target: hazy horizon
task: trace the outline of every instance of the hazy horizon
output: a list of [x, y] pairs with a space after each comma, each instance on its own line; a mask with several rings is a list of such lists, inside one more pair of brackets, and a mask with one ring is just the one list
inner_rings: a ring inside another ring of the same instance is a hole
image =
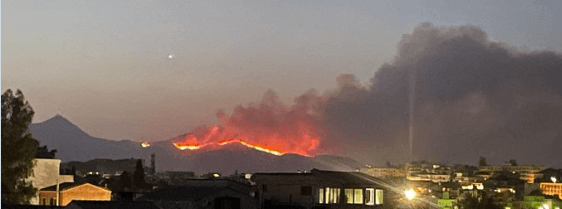
[[[320, 141], [306, 153], [325, 152], [352, 155], [362, 161], [370, 159], [402, 159], [408, 151], [407, 129], [409, 109], [409, 80], [403, 76], [416, 72], [415, 125], [414, 155], [419, 159], [457, 157], [467, 159], [473, 154], [498, 158], [505, 154], [518, 153], [523, 159], [532, 156], [540, 159], [558, 156], [554, 149], [561, 139], [562, 88], [556, 79], [562, 79], [562, 22], [562, 1], [414, 1], [308, 1], [304, 2], [220, 1], [118, 1], [2, 1], [2, 89], [21, 89], [35, 111], [34, 123], [42, 122], [58, 114], [70, 120], [92, 136], [114, 140], [161, 141], [211, 125], [221, 125], [225, 130], [220, 136], [250, 135], [259, 141], [262, 137], [284, 136], [283, 143], [296, 150], [305, 149], [297, 146], [300, 138], [311, 135]], [[496, 146], [508, 143], [511, 147], [503, 151], [479, 150], [477, 146], [485, 141]], [[524, 151], [518, 144], [540, 142]]]

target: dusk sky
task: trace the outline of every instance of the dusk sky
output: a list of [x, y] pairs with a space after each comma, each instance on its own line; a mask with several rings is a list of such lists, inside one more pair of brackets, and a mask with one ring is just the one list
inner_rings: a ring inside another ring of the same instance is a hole
[[431, 23], [435, 28], [446, 27], [475, 26], [485, 32], [488, 41], [505, 43], [507, 47], [524, 52], [548, 50], [560, 54], [562, 48], [562, 1], [393, 1], [93, 1], [21, 1], [3, 0], [2, 5], [2, 42], [1, 89], [21, 89], [35, 111], [34, 122], [41, 122], [59, 113], [93, 136], [110, 139], [129, 139], [139, 141], [151, 141], [164, 140], [190, 131], [197, 126], [218, 123], [215, 110], [224, 109], [228, 115], [235, 106], [260, 101], [264, 93], [270, 89], [276, 92], [285, 104], [292, 105], [294, 98], [313, 88], [321, 92], [330, 91], [339, 87], [335, 79], [342, 74], [353, 74], [362, 85], [369, 86], [376, 72], [385, 63], [391, 63], [397, 55], [398, 45], [404, 34], [410, 34], [422, 23]]

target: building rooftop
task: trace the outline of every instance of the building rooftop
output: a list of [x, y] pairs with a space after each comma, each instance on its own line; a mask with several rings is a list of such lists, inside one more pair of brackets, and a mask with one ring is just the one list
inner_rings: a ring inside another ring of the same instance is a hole
[[162, 200], [171, 201], [182, 201], [191, 200], [196, 201], [213, 194], [215, 194], [224, 190], [230, 190], [236, 192], [241, 192], [231, 188], [227, 187], [217, 187], [199, 186], [195, 187], [191, 186], [169, 186], [152, 191], [147, 193], [138, 199], [142, 201], [153, 201], [157, 200], [162, 201]]
[[[88, 184], [97, 187], [102, 188], [108, 190], [110, 190], [104, 187], [100, 187], [89, 183], [80, 183], [66, 182], [68, 183], [63, 183], [59, 184], [59, 190], [61, 191], [65, 190], [79, 186]], [[56, 191], [56, 189], [57, 185], [53, 185], [42, 189], [39, 190], [41, 191]]]
[[308, 173], [256, 173], [252, 175], [252, 179], [254, 180], [260, 176], [307, 176], [315, 178], [320, 178], [327, 179], [333, 182], [344, 184], [355, 184], [359, 185], [366, 184], [379, 184], [384, 181], [380, 179], [363, 173], [357, 172], [350, 172], [330, 171], [313, 169]]
[[143, 201], [88, 201], [78, 200], [74, 200], [66, 207], [69, 208], [94, 209], [104, 208], [105, 209], [127, 209], [131, 208], [140, 209], [158, 209], [160, 208], [153, 204], [155, 203]]

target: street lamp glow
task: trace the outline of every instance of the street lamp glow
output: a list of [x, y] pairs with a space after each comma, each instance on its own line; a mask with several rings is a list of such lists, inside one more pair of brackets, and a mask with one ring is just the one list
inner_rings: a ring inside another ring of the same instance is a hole
[[544, 205], [543, 203], [543, 205], [538, 208], [540, 209], [549, 209], [549, 205], [545, 203]]
[[416, 194], [416, 192], [414, 190], [410, 189], [409, 189], [405, 191], [405, 197], [409, 200], [411, 200], [415, 198]]
[[550, 178], [553, 183], [556, 183], [557, 180], [556, 177], [553, 176]]

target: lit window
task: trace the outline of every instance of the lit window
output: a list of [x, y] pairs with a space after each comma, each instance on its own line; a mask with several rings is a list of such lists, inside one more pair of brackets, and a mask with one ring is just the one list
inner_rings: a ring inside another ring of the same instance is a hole
[[347, 204], [353, 204], [353, 189], [344, 189], [346, 201]]
[[340, 188], [331, 188], [331, 198], [330, 203], [335, 204], [339, 203], [340, 195]]
[[322, 188], [321, 187], [318, 191], [318, 196], [319, 200], [318, 198], [318, 203], [323, 204], [324, 202], [324, 189]]
[[376, 203], [377, 205], [382, 204], [383, 204], [383, 190], [381, 189], [376, 189]]
[[374, 189], [372, 188], [367, 188], [365, 191], [365, 204], [368, 205], [373, 205], [375, 204], [374, 195]]
[[354, 204], [363, 204], [363, 190], [361, 189], [354, 189]]
[[329, 204], [330, 198], [330, 189], [331, 188], [327, 187], [325, 189], [325, 195], [326, 195], [325, 199], [325, 203], [328, 204]]
[[[326, 204], [335, 204], [339, 203], [340, 195], [340, 188], [334, 188], [326, 187], [324, 191], [325, 191], [325, 201], [320, 202], [320, 199], [319, 202], [320, 203], [324, 202]], [[320, 196], [324, 197], [322, 194], [322, 189], [319, 189], [319, 198]]]
[[[363, 189], [344, 189], [345, 201], [348, 204], [363, 204]], [[367, 204], [370, 205], [374, 205], [374, 190], [373, 188], [369, 188], [368, 190], [367, 188], [365, 199]]]

